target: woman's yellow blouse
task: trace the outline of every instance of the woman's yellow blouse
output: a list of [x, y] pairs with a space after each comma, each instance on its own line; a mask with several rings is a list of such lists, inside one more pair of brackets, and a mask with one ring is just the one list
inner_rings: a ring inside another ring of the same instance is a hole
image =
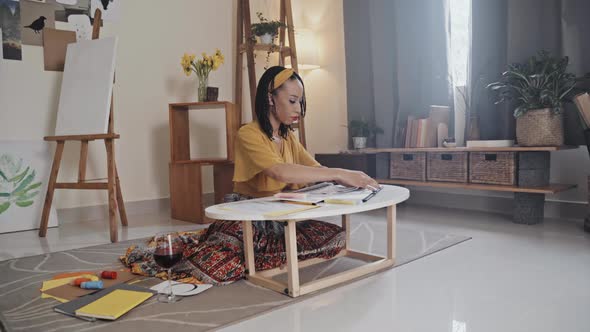
[[262, 171], [271, 167], [277, 164], [298, 164], [308, 166], [321, 166], [304, 148], [292, 132], [289, 132], [287, 139], [283, 139], [282, 151], [280, 151], [277, 145], [266, 136], [259, 126], [258, 122], [254, 121], [245, 125], [238, 131], [235, 148], [234, 191], [241, 194], [256, 197], [270, 196], [288, 187], [288, 189], [296, 189], [304, 185], [297, 185], [284, 183], [265, 175]]

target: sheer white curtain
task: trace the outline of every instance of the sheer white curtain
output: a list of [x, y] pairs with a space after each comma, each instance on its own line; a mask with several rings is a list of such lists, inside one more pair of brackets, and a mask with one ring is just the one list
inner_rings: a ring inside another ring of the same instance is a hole
[[449, 69], [454, 105], [453, 109], [454, 129], [454, 136], [456, 140], [457, 146], [464, 146], [465, 131], [467, 112], [467, 108], [469, 100], [467, 91], [468, 73], [470, 49], [470, 30], [471, 0], [448, 0], [448, 47]]
[[[344, 0], [344, 21], [346, 50], [348, 113], [349, 119], [364, 119], [373, 121], [386, 132], [382, 135], [378, 135], [375, 143], [377, 147], [403, 147], [405, 136], [400, 134], [407, 123], [408, 114], [422, 119], [429, 116], [430, 105], [452, 105], [453, 101], [449, 57], [453, 56], [449, 50], [449, 0]], [[467, 76], [465, 68], [462, 75], [464, 82]], [[463, 48], [460, 52], [467, 52]]]

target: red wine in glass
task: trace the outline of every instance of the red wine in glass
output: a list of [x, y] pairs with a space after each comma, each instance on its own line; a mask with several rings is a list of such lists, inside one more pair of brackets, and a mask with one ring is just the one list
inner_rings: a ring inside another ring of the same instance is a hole
[[165, 269], [170, 269], [182, 259], [182, 250], [174, 248], [171, 250], [157, 248], [153, 255], [156, 264]]
[[178, 263], [182, 259], [184, 246], [182, 239], [178, 233], [163, 233], [155, 236], [156, 246], [153, 255], [155, 263], [161, 267], [167, 270], [168, 278], [168, 290], [167, 294], [162, 294], [163, 296], [158, 296], [158, 301], [162, 302], [171, 303], [181, 300], [173, 294], [172, 290], [171, 271], [172, 267]]

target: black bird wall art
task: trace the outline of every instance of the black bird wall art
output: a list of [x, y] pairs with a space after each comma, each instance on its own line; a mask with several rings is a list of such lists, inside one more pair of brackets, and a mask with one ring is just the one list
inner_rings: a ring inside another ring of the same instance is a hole
[[40, 33], [43, 28], [45, 27], [45, 23], [46, 17], [44, 16], [40, 16], [40, 17], [31, 23], [31, 24], [23, 27], [28, 28], [29, 28], [33, 30], [36, 33]]
[[108, 9], [109, 2], [113, 2], [113, 0], [101, 0], [102, 6], [103, 4], [103, 9], [106, 10]]

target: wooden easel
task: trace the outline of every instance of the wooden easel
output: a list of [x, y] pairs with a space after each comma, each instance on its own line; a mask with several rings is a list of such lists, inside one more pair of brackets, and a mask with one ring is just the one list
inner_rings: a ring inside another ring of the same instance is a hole
[[[235, 101], [238, 119], [238, 123], [242, 123], [241, 119], [242, 111], [242, 75], [243, 53], [246, 53], [247, 59], [248, 76], [250, 95], [250, 99], [252, 114], [252, 119], [256, 118], [255, 111], [256, 77], [254, 58], [254, 51], [279, 52], [279, 65], [284, 66], [286, 57], [290, 57], [291, 65], [294, 71], [298, 72], [298, 66], [291, 0], [280, 0], [280, 22], [287, 25], [287, 28], [281, 27], [279, 30], [279, 45], [264, 45], [252, 43], [253, 37], [251, 27], [251, 17], [249, 0], [238, 0], [237, 16], [236, 63]], [[298, 128], [300, 141], [304, 147], [306, 146], [305, 129], [302, 117], [294, 127]], [[288, 37], [289, 46], [285, 46], [286, 32]]]
[[[121, 135], [114, 133], [113, 100], [111, 96], [111, 101], [108, 130], [106, 134], [73, 135], [63, 136], [48, 136], [43, 139], [47, 141], [56, 141], [57, 145], [51, 171], [42, 215], [40, 224], [39, 237], [46, 237], [49, 215], [55, 189], [108, 190], [109, 204], [109, 218], [110, 236], [111, 242], [118, 242], [118, 230], [116, 222], [116, 210], [118, 208], [122, 225], [126, 227], [128, 223], [117, 170], [116, 165], [114, 147], [114, 140], [119, 138]], [[86, 167], [88, 151], [88, 142], [100, 139], [104, 140], [107, 154], [107, 165], [108, 175], [107, 182], [92, 182], [86, 179]], [[58, 183], [57, 178], [64, 147], [66, 141], [80, 141], [81, 145], [78, 178], [77, 182], [66, 183], [62, 182]], [[101, 11], [96, 9], [94, 18], [92, 39], [98, 39], [101, 21]]]

